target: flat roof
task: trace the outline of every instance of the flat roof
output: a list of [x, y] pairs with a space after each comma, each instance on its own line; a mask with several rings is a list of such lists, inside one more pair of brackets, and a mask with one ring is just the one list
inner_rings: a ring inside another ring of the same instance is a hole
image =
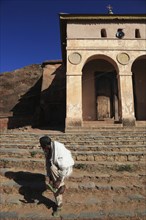
[[123, 20], [128, 20], [126, 19], [135, 20], [136, 19], [140, 20], [138, 19], [146, 20], [146, 14], [73, 14], [61, 13], [59, 14], [60, 18], [60, 19], [67, 20], [95, 20], [116, 20], [114, 19], [120, 20], [118, 19]]

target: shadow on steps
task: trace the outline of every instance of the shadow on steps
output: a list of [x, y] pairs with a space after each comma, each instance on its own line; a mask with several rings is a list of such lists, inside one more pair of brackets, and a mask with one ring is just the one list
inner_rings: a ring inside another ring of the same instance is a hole
[[43, 192], [45, 192], [47, 188], [46, 189], [45, 177], [43, 174], [27, 172], [19, 171], [20, 172], [7, 171], [5, 174], [6, 177], [10, 179], [13, 179], [16, 183], [20, 185], [19, 192], [20, 194], [24, 196], [24, 198], [23, 200], [19, 200], [23, 203], [36, 203], [36, 199], [38, 201], [36, 205], [43, 204], [49, 209], [52, 208], [53, 211], [56, 210], [56, 206], [55, 202], [50, 199], [45, 197], [43, 194]]

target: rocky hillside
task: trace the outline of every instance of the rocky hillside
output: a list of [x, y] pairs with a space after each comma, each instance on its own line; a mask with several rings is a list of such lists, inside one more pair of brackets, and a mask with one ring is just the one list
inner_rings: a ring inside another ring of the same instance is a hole
[[65, 90], [66, 92], [65, 83], [65, 71], [61, 61], [51, 60], [53, 61], [44, 61], [41, 65], [37, 64], [30, 65], [20, 69], [10, 72], [2, 73], [0, 76], [0, 117], [1, 129], [13, 128], [27, 126], [43, 127], [46, 126], [54, 126], [54, 124], [64, 124], [65, 116]]
[[0, 115], [5, 115], [3, 114], [12, 115], [19, 115], [28, 114], [28, 115], [32, 114], [37, 104], [41, 89], [42, 73], [42, 69], [40, 65], [36, 64], [32, 65], [30, 65], [20, 69], [10, 72], [1, 73], [0, 78]]

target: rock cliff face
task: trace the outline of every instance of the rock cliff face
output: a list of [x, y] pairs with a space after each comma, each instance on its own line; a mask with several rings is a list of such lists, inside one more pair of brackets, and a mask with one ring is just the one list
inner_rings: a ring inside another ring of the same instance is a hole
[[[34, 64], [11, 72], [6, 72], [1, 74], [0, 77], [0, 120], [4, 120], [4, 118], [7, 118], [7, 122], [5, 126], [9, 128], [20, 127], [29, 125], [32, 126], [49, 126], [49, 124], [55, 123], [55, 119], [64, 121], [65, 113], [65, 77], [64, 70], [62, 67], [62, 63], [56, 64], [54, 60], [51, 64], [47, 62], [47, 66], [44, 62], [43, 65]], [[60, 103], [63, 108], [63, 113], [59, 114], [59, 107], [58, 103]], [[42, 89], [45, 81], [48, 81], [48, 87], [44, 90]], [[46, 67], [48, 70], [47, 77], [43, 81], [45, 69]], [[52, 73], [52, 67], [54, 71]]]
[[0, 75], [0, 114], [2, 115], [6, 114], [13, 115], [29, 115], [33, 113], [36, 106], [38, 102], [38, 98], [40, 94], [41, 89], [42, 73], [42, 69], [40, 65], [34, 64], [36, 65], [31, 65], [11, 72], [7, 72]]

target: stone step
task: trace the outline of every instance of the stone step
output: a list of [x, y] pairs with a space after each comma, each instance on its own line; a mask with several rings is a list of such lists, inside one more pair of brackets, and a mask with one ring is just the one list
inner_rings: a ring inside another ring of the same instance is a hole
[[[86, 139], [83, 141], [66, 140], [62, 141], [59, 140], [60, 142], [65, 144], [67, 146], [71, 145], [82, 146], [88, 146], [92, 145], [101, 146], [114, 145], [112, 146], [123, 145], [127, 145], [131, 146], [142, 145], [146, 147], [146, 138], [142, 138], [144, 139], [136, 140], [106, 140], [92, 140]], [[17, 140], [16, 144], [14, 140], [14, 143], [11, 139], [7, 142], [3, 141], [0, 142], [1, 147], [6, 146], [13, 146], [13, 147], [21, 145], [31, 145], [38, 146], [40, 145], [38, 141], [34, 142], [33, 141], [27, 142], [21, 140]]]
[[114, 123], [114, 120], [112, 119], [103, 119], [105, 120], [93, 121], [83, 121], [82, 125], [84, 129], [85, 128], [88, 127], [86, 128], [91, 128], [91, 127], [95, 128], [100, 126], [101, 127], [107, 127], [105, 126], [110, 127], [123, 127], [122, 123]]
[[110, 128], [106, 129], [100, 128], [96, 130], [80, 130], [72, 131], [67, 133], [52, 131], [37, 130], [31, 131], [26, 130], [21, 132], [12, 131], [1, 134], [0, 179], [0, 189], [1, 195], [0, 200], [1, 210], [0, 219], [38, 220], [55, 219], [51, 214], [55, 206], [53, 193], [46, 189], [45, 178], [45, 161], [43, 153], [39, 147], [39, 140], [40, 136], [47, 134], [51, 136], [53, 140], [57, 140], [63, 142], [72, 151], [75, 162], [74, 171], [71, 177], [66, 181], [67, 189], [63, 197], [64, 201], [63, 209], [58, 220], [89, 220], [93, 219], [112, 220], [142, 220], [146, 219], [146, 211], [145, 207], [146, 201], [146, 193], [145, 189], [146, 181], [145, 165], [146, 145], [146, 128], [136, 129]]
[[[84, 145], [88, 144], [89, 146], [92, 142], [92, 145], [96, 144], [101, 145], [105, 145], [110, 144], [114, 145], [121, 144], [123, 145], [128, 144], [132, 145], [139, 144], [144, 144], [146, 147], [146, 131], [145, 133], [137, 135], [138, 134], [133, 135], [133, 133], [124, 135], [121, 134], [120, 136], [118, 135], [114, 136], [113, 134], [107, 136], [106, 134], [101, 135], [97, 134], [85, 134], [83, 135], [79, 134], [69, 135], [63, 134], [59, 136], [60, 135], [49, 136], [54, 140], [59, 141], [69, 145], [75, 143], [73, 144], [80, 145]], [[30, 133], [31, 134], [21, 135], [19, 134], [21, 133], [10, 136], [12, 135], [1, 135], [1, 145], [8, 144], [6, 145], [11, 144], [16, 145], [19, 143], [39, 145], [39, 139], [41, 135], [37, 135]]]
[[78, 132], [82, 133], [87, 132], [91, 132], [106, 131], [118, 131], [116, 130], [125, 131], [132, 131], [130, 130], [137, 131], [139, 130], [144, 131], [146, 129], [146, 125], [142, 126], [133, 127], [129, 128], [131, 127], [124, 127], [113, 124], [115, 125], [111, 126], [113, 125], [106, 126], [108, 125], [103, 126], [99, 125], [101, 126], [91, 126], [81, 127], [71, 128], [71, 127], [66, 129], [65, 132], [68, 133]]
[[1, 133], [0, 137], [3, 138], [9, 138], [9, 137], [14, 139], [19, 137], [23, 139], [34, 139], [41, 137], [39, 136], [47, 135], [51, 137], [52, 138], [66, 138], [75, 138], [73, 137], [79, 138], [83, 138], [87, 136], [93, 138], [112, 138], [116, 137], [119, 138], [124, 138], [133, 137], [135, 138], [144, 136], [145, 138], [146, 134], [146, 129], [145, 131], [141, 131], [133, 132], [135, 131], [124, 132], [120, 131], [104, 132], [98, 132], [92, 133], [94, 132], [87, 133], [89, 132], [81, 133], [61, 133], [57, 134], [45, 133], [44, 134], [40, 133], [39, 134], [35, 133], [16, 133]]
[[[113, 171], [108, 173], [109, 174], [99, 172], [95, 172], [93, 173], [85, 171], [80, 172], [80, 170], [74, 168], [74, 170], [72, 174], [67, 181], [66, 181], [69, 186], [69, 188], [76, 188], [74, 189], [80, 188], [80, 189], [86, 186], [90, 188], [103, 189], [101, 188], [113, 189], [117, 187], [118, 185], [118, 190], [121, 186], [123, 188], [127, 187], [131, 188], [132, 187], [134, 188], [139, 187], [140, 189], [140, 185], [142, 185], [142, 189], [146, 181], [146, 174], [144, 171], [139, 174], [136, 170], [133, 172], [124, 171], [120, 172]], [[33, 170], [31, 173], [30, 171], [13, 168], [2, 168], [0, 171], [1, 187], [4, 186], [12, 186], [13, 181], [8, 181], [12, 179], [19, 184], [28, 185], [35, 187], [34, 186], [35, 183], [39, 184], [41, 185], [40, 186], [44, 185], [45, 178], [45, 174], [44, 169], [42, 170]], [[39, 185], [36, 185], [36, 187], [39, 187]], [[105, 185], [107, 187], [102, 187]]]
[[[106, 161], [100, 160], [102, 161], [75, 161], [75, 168], [82, 170], [99, 171], [104, 171], [108, 172], [110, 170], [115, 170], [119, 171], [124, 170], [135, 170], [139, 169], [139, 173], [141, 170], [145, 170], [145, 161], [128, 161], [124, 162], [110, 161]], [[1, 158], [0, 161], [0, 168], [7, 168], [14, 167], [12, 168], [18, 167], [24, 169], [30, 170], [37, 169], [43, 169], [44, 167], [45, 161], [44, 159], [36, 158]]]
[[[78, 192], [73, 191], [69, 189], [68, 189], [64, 195], [64, 201], [68, 202], [70, 205], [72, 202], [72, 206], [79, 205], [79, 204], [86, 205], [102, 205], [103, 201], [104, 203], [105, 201], [106, 205], [110, 205], [112, 203], [128, 203], [126, 202], [133, 204], [131, 203], [136, 203], [136, 202], [142, 205], [146, 202], [146, 196], [136, 193], [131, 194], [129, 191], [129, 193], [125, 195], [121, 195], [118, 193], [113, 192], [112, 194], [111, 192], [103, 191], [102, 190], [102, 195], [100, 191], [93, 192], [96, 193], [91, 195], [91, 192], [86, 194], [86, 199], [83, 201], [78, 200]], [[16, 205], [17, 204], [25, 206], [24, 202], [23, 204], [24, 197], [23, 193], [25, 189], [23, 189], [19, 188], [21, 189], [15, 193], [9, 193], [11, 194], [5, 193], [1, 194], [1, 197], [0, 204], [4, 206], [12, 205]], [[46, 196], [47, 197], [51, 197], [52, 200], [53, 198], [54, 197], [50, 194], [53, 192], [47, 191], [44, 193]], [[73, 193], [74, 195], [74, 199], [71, 201], [69, 201], [68, 195], [72, 195]], [[34, 202], [33, 207], [37, 206], [37, 199], [38, 201], [37, 197]], [[110, 201], [106, 198], [110, 195], [108, 194], [110, 193], [111, 196], [111, 200]], [[99, 198], [100, 193], [102, 196], [102, 198]], [[83, 197], [82, 191], [81, 193], [81, 197]], [[27, 187], [26, 190], [30, 191], [29, 190]], [[68, 194], [67, 196], [66, 194], [67, 192]], [[36, 193], [38, 193], [37, 190]]]
[[[132, 139], [132, 138], [136, 140], [142, 139], [146, 138], [146, 132], [134, 133], [133, 132], [127, 133], [116, 133], [116, 131], [113, 135], [113, 133], [107, 134], [108, 133], [103, 133], [87, 134], [89, 133], [81, 134], [68, 134], [70, 135], [64, 134], [56, 135], [46, 134], [49, 136], [54, 140], [60, 140], [58, 141], [69, 140], [73, 140], [73, 138], [75, 142], [77, 140], [81, 141], [84, 141], [84, 139], [95, 140], [125, 140]], [[2, 135], [1, 133], [0, 139], [3, 140], [9, 141], [9, 139], [11, 139], [15, 141], [22, 140], [34, 141], [38, 141], [41, 136], [43, 136], [44, 135], [29, 134], [23, 134], [17, 133], [19, 134], [15, 134], [11, 135], [12, 134], [6, 135]]]
[[[104, 146], [90, 145], [80, 146], [72, 144], [70, 145], [66, 145], [67, 148], [73, 152], [80, 151], [86, 151], [101, 152], [99, 151], [106, 152], [104, 151], [113, 152], [145, 152], [146, 150], [146, 146], [142, 145], [129, 145], [131, 146], [125, 145], [112, 145]], [[41, 153], [42, 151], [42, 149], [37, 145], [29, 144], [22, 144], [10, 145], [12, 144], [7, 145], [3, 144], [2, 146], [1, 144], [1, 154], [3, 154], [5, 152], [11, 152], [16, 151], [14, 152], [19, 152], [19, 149], [27, 151], [32, 152], [36, 151], [36, 153]]]
[[[87, 189], [72, 190], [72, 188], [67, 188], [63, 198], [65, 204], [66, 201], [66, 207], [72, 209], [72, 211], [74, 210], [75, 206], [81, 206], [78, 208], [86, 210], [88, 205], [88, 210], [93, 211], [93, 210], [97, 210], [98, 206], [103, 206], [104, 203], [105, 208], [106, 210], [106, 206], [115, 205], [113, 206], [118, 206], [119, 208], [125, 206], [125, 209], [129, 210], [134, 209], [138, 209], [142, 208], [145, 209], [146, 197], [144, 194], [143, 196], [143, 190], [141, 193], [140, 188], [138, 191], [130, 189], [125, 190], [124, 188], [116, 186], [114, 190], [106, 189], [108, 188], [103, 186], [103, 187], [96, 190], [90, 189], [91, 190]], [[28, 200], [31, 204], [30, 204], [33, 209], [37, 206], [37, 202], [39, 201], [39, 196], [46, 197], [41, 199], [42, 204], [48, 198], [50, 199], [52, 196], [52, 200], [55, 200], [52, 195], [49, 195], [53, 192], [47, 190], [47, 192], [45, 188], [40, 188], [38, 189], [34, 188], [30, 188], [27, 186], [21, 186], [19, 189], [19, 187], [15, 190], [17, 191], [12, 191], [8, 188], [4, 189], [5, 193], [1, 192], [1, 196], [0, 200], [1, 210], [9, 209], [13, 206], [19, 205], [19, 208], [27, 208], [24, 205], [25, 200], [27, 204], [27, 197], [30, 200]], [[86, 193], [86, 198], [84, 198], [84, 200], [88, 198], [88, 195], [90, 195], [90, 200], [87, 202], [81, 201], [82, 196], [85, 195]], [[67, 197], [68, 197], [70, 193], [72, 196], [72, 201], [68, 200], [70, 199], [66, 197], [67, 192], [68, 193]], [[78, 194], [78, 201], [75, 201], [75, 195]], [[108, 202], [110, 197], [110, 201], [113, 200], [112, 202]], [[89, 203], [93, 200], [92, 204]], [[123, 203], [128, 203], [129, 204], [125, 204]], [[91, 194], [92, 191], [92, 196]], [[94, 209], [93, 208], [94, 205]]]
[[103, 220], [119, 220], [117, 219], [124, 220], [128, 220], [126, 219], [135, 220], [145, 220], [146, 216], [146, 212], [144, 208], [139, 208], [131, 211], [130, 209], [127, 211], [123, 210], [122, 211], [120, 207], [118, 210], [114, 208], [115, 209], [111, 209], [111, 211], [107, 212], [101, 210], [97, 211], [86, 211], [86, 209], [80, 212], [77, 212], [78, 210], [73, 209], [72, 212], [66, 214], [66, 213], [61, 212], [58, 218], [52, 216], [53, 211], [51, 210], [44, 210], [36, 208], [35, 211], [33, 208], [33, 212], [30, 208], [23, 208], [23, 212], [21, 211], [20, 213], [19, 208], [13, 208], [11, 212], [8, 208], [9, 211], [1, 212], [1, 220], [17, 220], [15, 219], [23, 220], [27, 219], [28, 220], [36, 220], [34, 219], [41, 220], [45, 220], [49, 219], [58, 220]]
[[[138, 183], [133, 185], [129, 183], [130, 184], [126, 184], [124, 181], [121, 183], [102, 183], [94, 182], [90, 181], [82, 182], [72, 182], [68, 180], [66, 183], [67, 191], [82, 193], [89, 193], [91, 190], [93, 194], [94, 193], [99, 190], [102, 194], [103, 191], [114, 193], [119, 193], [119, 195], [125, 195], [128, 193], [132, 193], [132, 194], [136, 193], [140, 194], [145, 195], [145, 185], [141, 183], [142, 184]], [[20, 190], [20, 186], [21, 187], [28, 189], [30, 191], [40, 192], [38, 191], [44, 192], [47, 188], [45, 181], [41, 180], [42, 181], [34, 179], [36, 181], [28, 180], [29, 181], [21, 180], [15, 180], [15, 182], [12, 180], [6, 180], [5, 182], [1, 182], [0, 189], [1, 194], [5, 193], [10, 194], [15, 193]]]
[[[146, 151], [138, 152], [118, 152], [110, 151], [112, 152], [104, 151], [82, 151], [76, 150], [78, 151], [72, 151], [72, 154], [75, 161], [81, 161], [79, 160], [86, 161], [103, 161], [101, 162], [108, 161], [115, 161], [119, 162], [124, 161], [122, 162], [133, 161], [145, 161], [146, 159]], [[31, 149], [16, 149], [18, 150], [11, 148], [1, 148], [0, 151], [0, 160], [3, 160], [3, 158], [24, 158], [22, 159], [28, 158], [32, 159], [39, 158], [44, 158], [44, 155], [42, 150], [40, 149], [35, 149], [37, 150]]]
[[[71, 182], [68, 182], [69, 186], [66, 191], [63, 197], [64, 204], [63, 209], [60, 214], [61, 215], [59, 219], [68, 219], [72, 220], [79, 219], [86, 220], [96, 219], [108, 220], [113, 218], [114, 220], [117, 219], [140, 219], [144, 220], [146, 216], [145, 207], [146, 198], [144, 186], [144, 182], [141, 189], [140, 184], [136, 185], [128, 184], [125, 180], [126, 175], [121, 175], [121, 180], [124, 184], [118, 185], [118, 181], [115, 185], [109, 184], [102, 184], [100, 185], [97, 181], [97, 185], [90, 181], [88, 183], [85, 177], [82, 182], [74, 183], [71, 186]], [[3, 169], [2, 176], [6, 176], [1, 181], [1, 198], [0, 202], [1, 206], [1, 219], [44, 219], [52, 219], [52, 211], [54, 208], [54, 197], [52, 193], [43, 186], [45, 185], [39, 181], [43, 181], [44, 177], [41, 173], [36, 173], [36, 177], [34, 179], [34, 173], [19, 173], [18, 168], [14, 176], [11, 169]], [[83, 174], [75, 169], [74, 173], [78, 176], [77, 174]], [[12, 179], [7, 181], [4, 179], [8, 177]], [[86, 170], [85, 172], [87, 177], [87, 172]], [[136, 175], [134, 173], [129, 175]], [[96, 190], [94, 189], [96, 185]], [[89, 171], [88, 175], [90, 175]]]
[[129, 145], [131, 146], [127, 145], [111, 145], [103, 146], [105, 145], [100, 146], [94, 145], [76, 146], [78, 145], [69, 144], [71, 145], [65, 146], [72, 151], [101, 151], [105, 152], [106, 151], [111, 152], [109, 151], [122, 152], [140, 152], [144, 151], [145, 153], [146, 149], [146, 146], [142, 145]]
[[[92, 190], [88, 193], [76, 192], [71, 190], [67, 190], [63, 197], [64, 205], [62, 210], [60, 214], [61, 215], [59, 219], [75, 220], [76, 219], [83, 220], [100, 219], [104, 220], [119, 219], [131, 219], [135, 220], [138, 219], [144, 220], [146, 216], [145, 205], [146, 198], [144, 195], [137, 193], [132, 193], [130, 192], [125, 195], [119, 193], [119, 192], [103, 190], [102, 193], [98, 190], [93, 194]], [[40, 191], [40, 192], [34, 190], [30, 190], [21, 186], [17, 193], [7, 194], [8, 193], [2, 194], [1, 201], [1, 219], [42, 219], [40, 220], [52, 219], [52, 212], [55, 207], [54, 201], [54, 197], [51, 192], [46, 191], [44, 192]]]
[[72, 137], [77, 136], [75, 137], [83, 136], [87, 136], [85, 135], [92, 136], [110, 136], [112, 137], [117, 136], [121, 137], [122, 136], [139, 136], [146, 135], [146, 127], [142, 129], [139, 128], [135, 129], [136, 128], [126, 129], [120, 129], [118, 128], [109, 130], [88, 131], [88, 130], [83, 132], [79, 132], [78, 130], [71, 132], [65, 132], [67, 133], [62, 132], [45, 130], [40, 130], [36, 131], [36, 129], [32, 129], [31, 131], [15, 131], [15, 130], [11, 132], [9, 131], [5, 132], [1, 132], [1, 138], [4, 137], [17, 137], [21, 136], [23, 138], [28, 137], [26, 138], [31, 137], [36, 138], [41, 136], [44, 135], [48, 135], [52, 137], [60, 137], [58, 138], [65, 137]]
[[[120, 194], [135, 193], [144, 194], [145, 192], [145, 186], [141, 184], [135, 184], [133, 185], [129, 184], [125, 185], [124, 183], [118, 184], [104, 184], [90, 181], [85, 183], [82, 182], [80, 183], [71, 182], [67, 181], [67, 190], [69, 190], [73, 192], [85, 193], [92, 191], [93, 193], [97, 191], [110, 191], [119, 192], [119, 196]], [[30, 190], [31, 191], [35, 190], [37, 192], [41, 191], [45, 191], [47, 188], [47, 187], [44, 181], [35, 182], [33, 181], [28, 181], [20, 180], [15, 182], [12, 180], [13, 181], [9, 181], [1, 182], [0, 188], [0, 192], [2, 193], [6, 192], [8, 194], [16, 193], [19, 190], [20, 186], [24, 187]]]
[[[103, 127], [107, 125], [108, 126], [109, 124], [115, 126], [123, 127], [122, 123], [118, 122], [115, 122], [114, 119], [110, 118], [105, 118], [107, 119], [100, 120], [96, 121], [98, 120], [92, 121], [87, 120], [89, 121], [83, 121], [83, 126], [86, 127], [99, 126], [103, 126]], [[135, 123], [138, 127], [138, 125], [142, 127], [146, 126], [146, 121], [135, 121]]]
[[[127, 146], [132, 147], [130, 146], [135, 146], [139, 145], [144, 146], [146, 147], [146, 138], [145, 138], [138, 140], [119, 140], [107, 140], [109, 141], [103, 140], [94, 140], [90, 141], [90, 140], [86, 138], [84, 141], [64, 140], [65, 141], [55, 140], [65, 144], [65, 146], [70, 147], [70, 146], [75, 147], [86, 146], [84, 147], [93, 146]], [[37, 139], [37, 141], [30, 141], [26, 140], [22, 141], [21, 139], [21, 141], [17, 139], [17, 141], [13, 140], [9, 139], [11, 140], [4, 141], [6, 140], [0, 142], [0, 146], [3, 147], [15, 147], [23, 145], [26, 146], [40, 146], [40, 144]]]

